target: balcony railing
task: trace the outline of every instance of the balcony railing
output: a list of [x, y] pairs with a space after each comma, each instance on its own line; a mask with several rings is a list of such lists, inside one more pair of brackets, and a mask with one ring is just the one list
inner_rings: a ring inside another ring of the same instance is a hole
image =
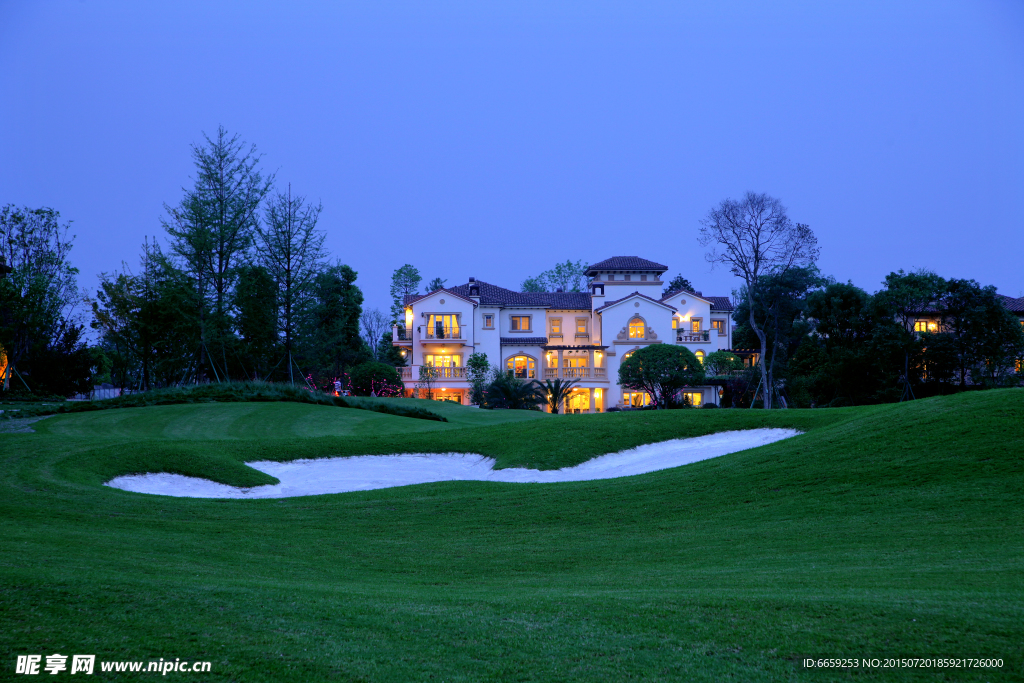
[[465, 379], [465, 368], [461, 367], [433, 367], [434, 377], [437, 379]]
[[575, 367], [571, 367], [561, 368], [561, 373], [558, 368], [552, 368], [548, 367], [543, 369], [543, 375], [544, 379], [554, 379], [558, 378], [569, 379], [597, 379], [601, 380], [607, 378], [607, 368]]
[[463, 339], [462, 332], [462, 327], [458, 328], [433, 328], [435, 329], [425, 328], [424, 339], [431, 339], [459, 340]]
[[393, 329], [393, 341], [411, 341], [413, 338], [413, 331], [404, 327], [396, 326]]
[[399, 367], [395, 369], [399, 372], [400, 379], [407, 380], [412, 378], [412, 368], [408, 367]]
[[689, 343], [706, 342], [710, 341], [710, 333], [708, 330], [698, 331], [676, 329], [677, 343]]

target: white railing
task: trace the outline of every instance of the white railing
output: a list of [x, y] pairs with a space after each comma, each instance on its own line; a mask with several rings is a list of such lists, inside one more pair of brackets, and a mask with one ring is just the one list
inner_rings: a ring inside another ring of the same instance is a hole
[[559, 372], [559, 368], [544, 368], [543, 377], [546, 379], [562, 378], [567, 379], [607, 379], [607, 368], [575, 367], [564, 367]]

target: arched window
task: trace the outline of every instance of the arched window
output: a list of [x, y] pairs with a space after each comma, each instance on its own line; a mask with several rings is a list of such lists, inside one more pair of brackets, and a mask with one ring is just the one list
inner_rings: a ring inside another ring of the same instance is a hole
[[526, 379], [536, 379], [535, 359], [528, 356], [520, 355], [511, 357], [507, 361], [507, 369], [514, 372], [515, 377]]
[[629, 322], [629, 338], [634, 339], [641, 339], [645, 338], [645, 325], [644, 320], [638, 317], [634, 317]]
[[705, 353], [701, 350], [696, 350], [695, 355], [697, 359], [703, 366], [705, 358]]

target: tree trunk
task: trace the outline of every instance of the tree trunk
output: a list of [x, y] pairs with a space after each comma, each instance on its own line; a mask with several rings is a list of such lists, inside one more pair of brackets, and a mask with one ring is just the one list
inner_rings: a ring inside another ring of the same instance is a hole
[[[769, 379], [767, 366], [766, 362], [767, 358], [767, 343], [766, 334], [757, 326], [754, 315], [755, 303], [752, 294], [749, 298], [749, 321], [752, 329], [759, 339], [761, 352], [759, 363], [761, 374], [761, 382], [763, 394], [763, 407], [766, 409], [771, 409], [771, 390], [769, 384]], [[756, 393], [752, 398], [752, 402], [756, 400]], [[752, 287], [748, 285], [748, 291], [752, 291]]]

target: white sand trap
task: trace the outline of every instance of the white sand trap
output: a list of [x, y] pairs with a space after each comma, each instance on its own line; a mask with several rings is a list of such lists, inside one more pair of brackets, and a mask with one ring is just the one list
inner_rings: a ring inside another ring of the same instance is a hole
[[640, 474], [671, 468], [768, 444], [800, 434], [796, 429], [761, 429], [725, 432], [694, 438], [669, 440], [597, 457], [574, 467], [557, 470], [538, 470], [514, 468], [494, 470], [495, 460], [480, 455], [451, 453], [345, 457], [284, 462], [260, 461], [247, 464], [280, 480], [279, 484], [248, 488], [238, 488], [202, 479], [167, 473], [122, 476], [109, 481], [106, 485], [128, 491], [182, 497], [215, 498], [276, 498], [328, 494], [385, 488], [433, 482], [458, 480], [533, 483], [547, 483], [615, 478]]

